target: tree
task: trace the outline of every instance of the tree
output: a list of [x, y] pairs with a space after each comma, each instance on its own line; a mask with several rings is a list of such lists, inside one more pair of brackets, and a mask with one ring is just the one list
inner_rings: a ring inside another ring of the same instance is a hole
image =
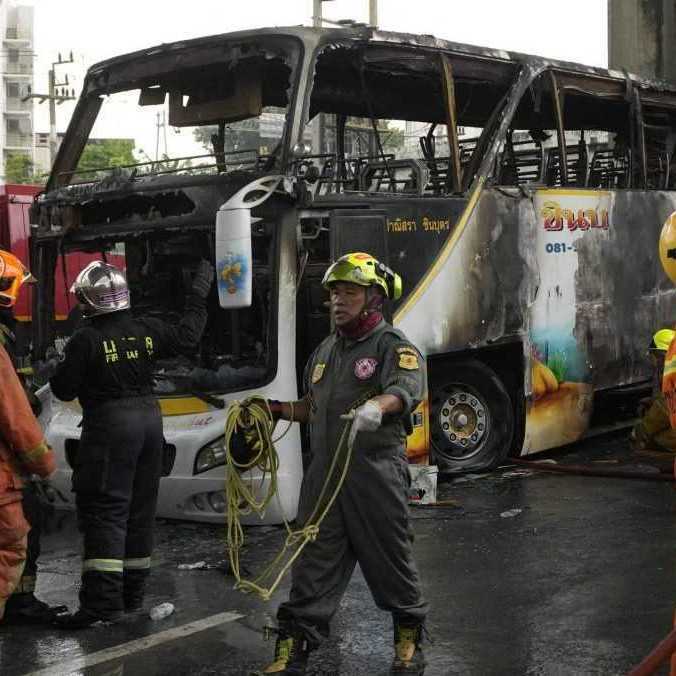
[[133, 154], [134, 146], [134, 139], [99, 139], [91, 140], [87, 143], [78, 163], [77, 173], [105, 168], [135, 164], [137, 161]]
[[31, 157], [24, 153], [9, 153], [6, 158], [5, 165], [5, 182], [12, 184], [27, 184], [31, 183], [38, 184], [44, 184], [44, 177], [39, 176], [35, 173], [34, 164]]

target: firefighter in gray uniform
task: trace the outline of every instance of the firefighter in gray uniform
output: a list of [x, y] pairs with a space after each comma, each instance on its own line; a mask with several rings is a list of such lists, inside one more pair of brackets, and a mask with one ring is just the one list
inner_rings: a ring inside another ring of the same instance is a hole
[[309, 543], [293, 567], [290, 598], [278, 608], [278, 632], [273, 663], [256, 674], [304, 675], [309, 652], [328, 635], [330, 623], [358, 562], [378, 607], [393, 614], [395, 653], [391, 673], [422, 674], [425, 667], [420, 643], [427, 610], [412, 552], [407, 499], [409, 480], [405, 448], [411, 413], [425, 395], [426, 386], [424, 363], [418, 351], [403, 334], [384, 321], [381, 307], [385, 298], [396, 299], [401, 295], [401, 278], [367, 253], [346, 254], [328, 269], [322, 282], [330, 294], [330, 308], [336, 331], [321, 343], [309, 361], [306, 370], [307, 395], [298, 402], [270, 402], [274, 417], [310, 424], [312, 459], [302, 484], [297, 523], [303, 524], [315, 507], [333, 455], [338, 446], [348, 411], [353, 416], [349, 439], [354, 447], [349, 471], [337, 499], [321, 525], [316, 541]]

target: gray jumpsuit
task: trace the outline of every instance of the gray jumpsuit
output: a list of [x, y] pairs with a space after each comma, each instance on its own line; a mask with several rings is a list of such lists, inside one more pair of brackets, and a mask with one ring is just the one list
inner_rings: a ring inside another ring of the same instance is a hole
[[337, 447], [345, 422], [340, 416], [367, 399], [378, 394], [394, 394], [402, 400], [405, 410], [398, 416], [384, 416], [382, 427], [374, 432], [360, 432], [356, 437], [350, 469], [338, 498], [322, 523], [316, 541], [309, 543], [293, 567], [290, 599], [277, 610], [279, 623], [290, 622], [305, 632], [312, 644], [329, 633], [329, 622], [336, 611], [356, 565], [360, 566], [377, 606], [404, 621], [424, 622], [428, 606], [421, 592], [418, 572], [412, 554], [407, 495], [409, 480], [405, 450], [406, 434], [404, 422], [423, 397], [426, 389], [424, 362], [417, 351], [401, 332], [382, 321], [373, 331], [356, 341], [333, 334], [322, 342], [308, 363], [306, 382], [311, 403], [310, 431], [312, 459], [301, 486], [298, 523], [304, 524], [316, 504], [334, 452]]

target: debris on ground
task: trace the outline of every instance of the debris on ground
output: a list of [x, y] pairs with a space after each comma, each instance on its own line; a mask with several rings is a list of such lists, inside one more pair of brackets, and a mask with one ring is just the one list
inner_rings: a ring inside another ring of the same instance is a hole
[[451, 482], [455, 484], [466, 483], [480, 479], [493, 476], [492, 473], [487, 473], [477, 474], [469, 473], [462, 476], [453, 479]]
[[207, 565], [206, 561], [199, 561], [194, 563], [183, 563], [178, 565], [177, 568], [180, 570], [187, 570], [206, 569]]
[[149, 616], [153, 621], [157, 621], [166, 618], [174, 612], [175, 608], [173, 604], [168, 602], [164, 602], [151, 608], [149, 612]]
[[503, 518], [510, 518], [516, 516], [524, 511], [520, 508], [514, 508], [500, 513], [500, 517]]

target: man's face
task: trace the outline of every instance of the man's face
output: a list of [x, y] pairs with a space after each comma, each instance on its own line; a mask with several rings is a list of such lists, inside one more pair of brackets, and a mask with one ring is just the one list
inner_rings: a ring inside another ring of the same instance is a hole
[[329, 292], [331, 313], [335, 326], [339, 328], [348, 324], [352, 321], [359, 317], [365, 306], [367, 293], [365, 287], [349, 282], [334, 282], [331, 286]]

